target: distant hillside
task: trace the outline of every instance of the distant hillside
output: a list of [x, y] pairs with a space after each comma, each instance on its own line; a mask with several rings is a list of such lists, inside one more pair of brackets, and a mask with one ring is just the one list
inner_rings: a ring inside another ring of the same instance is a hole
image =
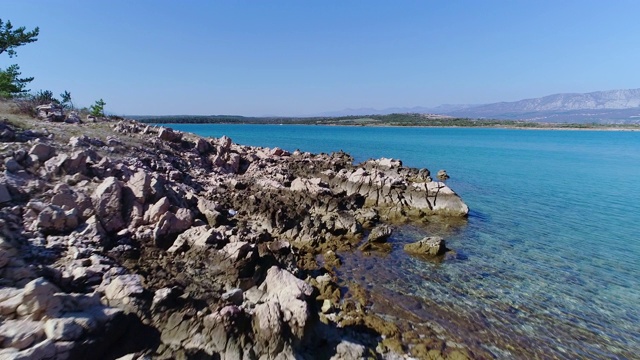
[[638, 123], [640, 119], [640, 89], [601, 91], [581, 94], [573, 93], [556, 94], [538, 98], [528, 99], [512, 102], [504, 102], [488, 104], [451, 111], [443, 112], [449, 116], [461, 117], [528, 120], [540, 122], [569, 122], [580, 123], [589, 122], [612, 123]]
[[347, 109], [318, 114], [322, 117], [356, 116], [369, 115], [384, 115], [398, 113], [440, 114], [458, 118], [498, 119], [531, 121], [535, 122], [570, 123], [617, 123], [622, 124], [629, 123], [640, 124], [640, 89], [630, 89], [628, 90], [620, 90], [602, 91], [587, 93], [570, 93], [556, 94], [543, 97], [510, 102], [503, 102], [479, 105], [467, 104], [448, 104], [435, 107], [399, 107], [380, 109], [369, 108]]

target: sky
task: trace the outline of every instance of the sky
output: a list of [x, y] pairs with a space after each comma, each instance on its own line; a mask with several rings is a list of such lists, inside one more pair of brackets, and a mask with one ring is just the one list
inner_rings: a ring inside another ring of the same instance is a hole
[[24, 76], [34, 76], [30, 90], [69, 91], [76, 105], [88, 106], [98, 99], [105, 99], [107, 112], [123, 115], [232, 114], [251, 116], [279, 115], [288, 116], [310, 115], [349, 108], [429, 107], [445, 104], [476, 104], [532, 98], [558, 93], [640, 88], [640, 49], [638, 45], [640, 0], [424, 0], [420, 1], [334, 0], [311, 1], [295, 0], [234, 1], [104, 0], [0, 0], [0, 20], [10, 20], [14, 26], [40, 27], [39, 41], [17, 48], [17, 57], [0, 56], [0, 68], [17, 62]]

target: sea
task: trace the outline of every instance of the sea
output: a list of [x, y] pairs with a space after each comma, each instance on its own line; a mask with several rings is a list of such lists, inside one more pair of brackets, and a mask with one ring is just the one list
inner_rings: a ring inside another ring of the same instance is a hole
[[[379, 157], [400, 159], [405, 166], [429, 169], [433, 174], [444, 168], [451, 177], [446, 182], [470, 207], [467, 220], [453, 225], [439, 222], [401, 226], [396, 229], [390, 241], [393, 245], [391, 253], [365, 255], [357, 251], [339, 254], [343, 260], [340, 275], [392, 300], [393, 305], [412, 314], [412, 318], [441, 328], [448, 336], [479, 348], [498, 359], [640, 359], [640, 131], [535, 130], [471, 128], [363, 127], [358, 126], [169, 124], [171, 128], [210, 137], [226, 135], [239, 144], [323, 153], [342, 150], [351, 154], [356, 163]], [[453, 253], [437, 263], [407, 256], [401, 245], [432, 235], [442, 236]], [[373, 304], [372, 310], [385, 314], [398, 314]]]

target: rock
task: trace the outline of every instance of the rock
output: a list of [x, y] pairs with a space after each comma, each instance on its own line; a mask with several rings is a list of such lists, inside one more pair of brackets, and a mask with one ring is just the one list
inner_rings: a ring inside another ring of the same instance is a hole
[[445, 245], [445, 241], [439, 237], [426, 237], [418, 241], [405, 245], [404, 249], [407, 253], [415, 255], [424, 255], [432, 257], [441, 255], [445, 254], [448, 250]]
[[22, 296], [22, 303], [17, 307], [16, 312], [19, 316], [28, 318], [29, 319], [38, 320], [44, 317], [55, 317], [62, 311], [62, 305], [59, 298], [55, 297], [54, 294], [60, 291], [55, 285], [42, 278], [38, 278], [26, 284]]
[[331, 313], [329, 312], [333, 311], [333, 305], [331, 301], [332, 300], [326, 299], [322, 301], [324, 302], [323, 303], [321, 307], [321, 312], [324, 314]]
[[65, 211], [57, 205], [49, 205], [39, 213], [35, 223], [36, 228], [46, 233], [63, 233], [75, 229], [78, 225], [78, 210], [76, 209]]
[[[193, 218], [189, 209], [182, 208], [177, 210], [175, 214], [171, 212], [164, 213], [154, 228], [154, 238], [158, 246], [164, 239], [167, 235], [178, 234], [188, 229], [191, 225], [193, 221]], [[166, 244], [167, 247], [170, 244]]]
[[238, 288], [234, 288], [234, 289], [228, 291], [222, 294], [221, 299], [224, 301], [226, 301], [236, 305], [241, 305], [243, 301], [243, 293], [242, 289]]
[[173, 253], [182, 250], [188, 247], [205, 247], [208, 245], [216, 243], [220, 243], [224, 241], [223, 235], [205, 225], [201, 226], [196, 226], [188, 229], [178, 236], [171, 247], [166, 252]]
[[253, 326], [256, 337], [256, 348], [261, 353], [276, 355], [282, 352], [284, 344], [283, 330], [284, 326], [279, 304], [274, 301], [269, 301], [256, 305], [253, 317]]
[[142, 169], [139, 169], [128, 181], [127, 185], [132, 191], [134, 196], [141, 204], [145, 204], [146, 200], [150, 198], [151, 194], [151, 177], [149, 173]]
[[312, 194], [331, 193], [328, 184], [324, 183], [320, 178], [305, 179], [299, 178], [295, 178], [291, 183], [290, 189], [293, 191], [300, 191]]
[[283, 320], [288, 323], [293, 335], [300, 340], [304, 334], [304, 330], [309, 318], [309, 310], [307, 300], [313, 293], [313, 287], [304, 281], [297, 278], [292, 274], [286, 270], [273, 266], [267, 271], [267, 275], [264, 282], [260, 285], [259, 289], [265, 292], [265, 300], [277, 302], [283, 314]]
[[169, 209], [171, 205], [169, 200], [166, 196], [160, 199], [148, 209], [144, 216], [145, 222], [149, 223], [153, 223], [158, 221]]
[[351, 342], [347, 340], [342, 340], [337, 346], [335, 355], [331, 356], [330, 360], [357, 360], [365, 358], [365, 346]]
[[368, 237], [368, 242], [375, 243], [383, 243], [387, 241], [387, 240], [391, 235], [393, 231], [391, 227], [387, 225], [380, 225], [371, 230], [371, 231]]
[[15, 131], [6, 123], [6, 119], [1, 122], [0, 123], [0, 141], [3, 142], [10, 142], [15, 140]]
[[115, 232], [121, 230], [125, 225], [122, 215], [122, 186], [118, 180], [114, 177], [108, 177], [97, 187], [92, 196], [92, 200], [96, 214], [100, 221], [104, 229], [108, 232]]
[[13, 158], [6, 158], [4, 162], [5, 167], [7, 171], [11, 173], [15, 173], [21, 170], [23, 170], [23, 167]]
[[51, 104], [41, 105], [36, 107], [37, 114], [38, 118], [45, 120], [51, 121], [58, 122], [64, 121], [65, 117], [63, 107], [59, 104], [53, 103], [49, 103]]
[[78, 123], [82, 123], [81, 118], [77, 112], [73, 111], [68, 114], [66, 120], [65, 118], [65, 123], [70, 123], [74, 124]]
[[11, 347], [20, 350], [24, 349], [39, 341], [43, 338], [43, 328], [42, 323], [38, 321], [20, 320], [5, 320], [0, 327], [0, 340], [3, 348]]
[[88, 156], [85, 151], [75, 151], [63, 164], [63, 168], [66, 174], [70, 175], [80, 173], [86, 173], [87, 167], [86, 163]]
[[38, 143], [34, 145], [33, 145], [29, 151], [29, 154], [37, 156], [39, 162], [44, 162], [48, 160], [55, 155], [55, 148], [46, 144]]
[[200, 212], [206, 217], [208, 224], [212, 227], [216, 227], [220, 225], [224, 222], [225, 218], [222, 214], [222, 209], [219, 205], [212, 201], [201, 197], [199, 197], [197, 207]]
[[209, 142], [202, 138], [198, 138], [196, 142], [196, 147], [197, 151], [201, 154], [206, 154], [210, 153], [213, 149], [212, 145]]
[[162, 288], [155, 291], [154, 296], [152, 302], [152, 308], [159, 306], [164, 305], [173, 300], [178, 294], [176, 288]]
[[402, 161], [394, 159], [388, 158], [381, 158], [374, 161], [380, 166], [388, 168], [394, 168], [401, 167], [402, 165]]
[[6, 185], [2, 183], [0, 183], [0, 204], [12, 201], [12, 198], [8, 190]]
[[79, 339], [84, 334], [85, 330], [83, 326], [72, 318], [64, 317], [66, 318], [56, 318], [47, 320], [44, 326], [44, 331], [47, 337], [47, 338], [58, 341], [70, 341]]
[[128, 274], [126, 275], [120, 275], [111, 280], [111, 282], [105, 289], [105, 297], [109, 300], [122, 300], [126, 298], [140, 296], [144, 291], [142, 284], [142, 279], [140, 275], [132, 274]]
[[231, 259], [232, 261], [236, 261], [240, 259], [244, 258], [255, 251], [254, 245], [247, 242], [239, 241], [237, 242], [233, 242], [229, 243], [222, 248], [221, 252], [225, 254], [225, 257]]
[[183, 134], [174, 132], [172, 129], [168, 128], [162, 128], [159, 132], [158, 137], [162, 140], [168, 141], [171, 142], [176, 142], [181, 140]]
[[449, 177], [446, 171], [447, 170], [442, 169], [438, 171], [436, 176], [439, 180], [443, 181], [447, 179], [449, 179]]

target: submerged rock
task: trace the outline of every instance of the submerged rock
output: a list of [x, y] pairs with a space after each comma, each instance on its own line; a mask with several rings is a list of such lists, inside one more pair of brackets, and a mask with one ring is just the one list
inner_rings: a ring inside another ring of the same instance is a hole
[[439, 237], [426, 237], [414, 243], [406, 244], [404, 247], [405, 252], [414, 255], [422, 255], [432, 257], [443, 255], [448, 251], [445, 245], [445, 241]]

